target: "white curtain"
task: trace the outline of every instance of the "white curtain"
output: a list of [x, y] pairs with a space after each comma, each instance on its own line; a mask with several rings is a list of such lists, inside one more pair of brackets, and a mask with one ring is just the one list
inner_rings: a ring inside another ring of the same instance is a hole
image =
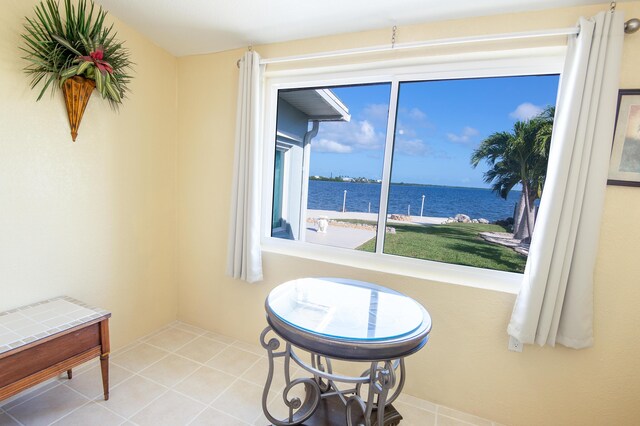
[[260, 123], [262, 69], [260, 65], [260, 57], [256, 52], [248, 51], [239, 62], [240, 67], [236, 124], [234, 172], [231, 200], [228, 249], [227, 272], [230, 276], [250, 282], [262, 281], [262, 264], [260, 242], [260, 223], [262, 164], [262, 153]]
[[549, 160], [547, 178], [521, 290], [517, 298], [507, 332], [521, 342], [553, 345], [557, 343], [574, 348], [589, 347], [593, 342], [593, 277], [615, 117], [624, 28], [623, 15], [619, 12], [603, 12], [591, 19], [580, 19], [580, 33], [569, 40], [566, 64], [561, 80]]

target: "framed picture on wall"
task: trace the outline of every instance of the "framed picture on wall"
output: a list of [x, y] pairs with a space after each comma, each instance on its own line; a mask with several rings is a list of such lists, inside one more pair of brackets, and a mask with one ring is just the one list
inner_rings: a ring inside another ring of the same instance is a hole
[[609, 171], [608, 184], [613, 185], [636, 186], [640, 186], [640, 89], [624, 89], [619, 91], [616, 122]]

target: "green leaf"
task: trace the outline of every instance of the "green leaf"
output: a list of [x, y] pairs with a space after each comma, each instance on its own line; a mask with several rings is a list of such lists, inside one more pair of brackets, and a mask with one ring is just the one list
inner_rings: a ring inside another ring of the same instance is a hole
[[93, 63], [88, 61], [82, 61], [78, 66], [77, 73], [75, 74], [79, 75], [85, 72]]
[[87, 37], [83, 34], [79, 34], [79, 37], [81, 41], [87, 52], [88, 53], [92, 52], [96, 50], [93, 42]]
[[79, 66], [76, 65], [68, 68], [64, 70], [60, 73], [60, 78], [65, 79], [77, 75], [78, 73]]
[[116, 89], [113, 84], [114, 80], [107, 78], [105, 86], [108, 94], [109, 98], [116, 102], [120, 103], [121, 101], [120, 95]]
[[94, 72], [94, 76], [97, 90], [104, 96], [104, 81], [102, 73], [97, 70], [97, 68]]
[[38, 102], [42, 97], [48, 87], [52, 82], [56, 80], [56, 77], [53, 73], [46, 82], [37, 99]]
[[75, 54], [79, 56], [84, 56], [80, 52], [71, 45], [68, 41], [57, 35], [53, 34], [51, 34], [52, 38], [54, 39], [60, 44]]

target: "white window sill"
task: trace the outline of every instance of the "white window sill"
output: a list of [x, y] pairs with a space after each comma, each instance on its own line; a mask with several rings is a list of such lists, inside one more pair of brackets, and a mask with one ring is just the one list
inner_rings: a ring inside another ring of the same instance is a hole
[[409, 258], [385, 254], [378, 254], [303, 242], [268, 237], [263, 239], [261, 247], [264, 252], [273, 253], [364, 269], [439, 282], [465, 286], [513, 294], [518, 294], [522, 280], [522, 274], [499, 271]]

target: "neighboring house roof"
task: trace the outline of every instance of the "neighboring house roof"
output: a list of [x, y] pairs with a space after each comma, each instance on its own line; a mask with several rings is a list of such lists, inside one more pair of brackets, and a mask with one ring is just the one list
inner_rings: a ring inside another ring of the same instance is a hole
[[320, 121], [350, 121], [351, 116], [348, 109], [336, 95], [330, 89], [309, 89], [303, 90], [295, 89], [297, 90], [283, 91], [279, 91], [279, 97], [283, 99], [309, 117], [309, 120]]

